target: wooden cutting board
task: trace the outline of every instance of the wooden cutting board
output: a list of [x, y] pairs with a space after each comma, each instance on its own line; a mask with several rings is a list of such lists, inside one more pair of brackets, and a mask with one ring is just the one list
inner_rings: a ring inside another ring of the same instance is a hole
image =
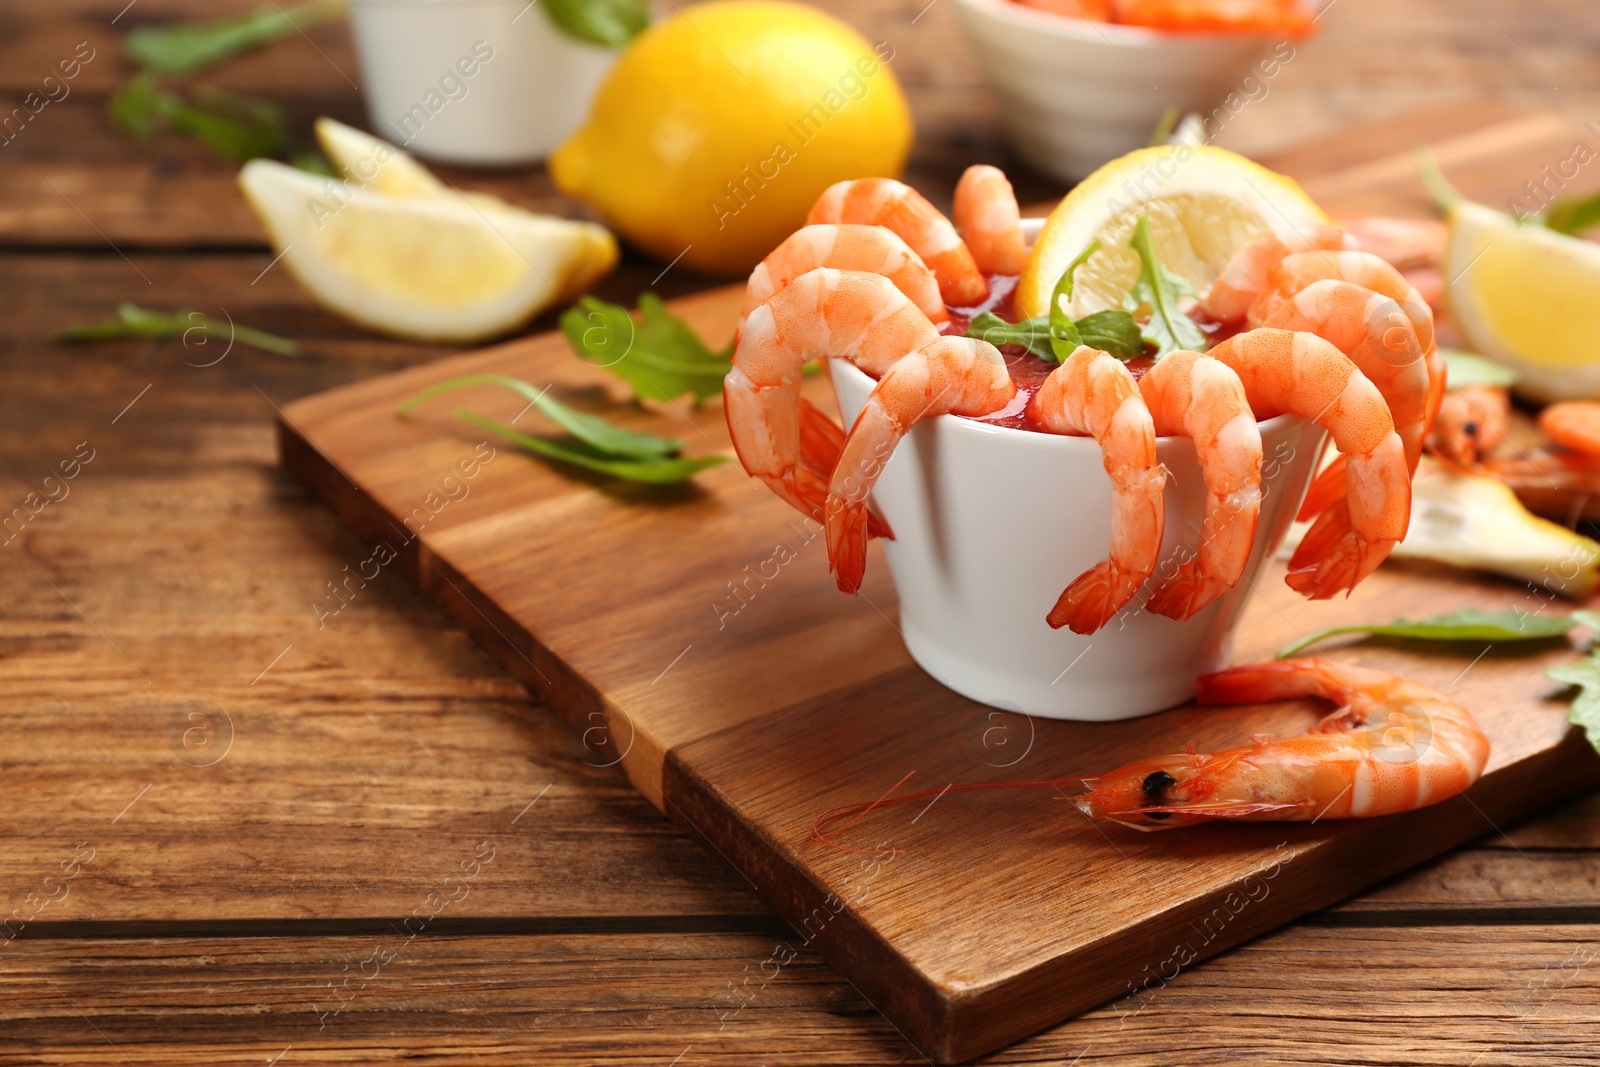
[[[1230, 747], [1256, 732], [1300, 733], [1325, 709], [1305, 703], [1246, 709], [1186, 708], [1132, 722], [1088, 726], [997, 712], [946, 691], [912, 664], [897, 635], [895, 594], [876, 546], [860, 599], [835, 592], [821, 544], [767, 491], [731, 463], [670, 491], [618, 484], [552, 468], [451, 419], [456, 404], [508, 421], [523, 404], [493, 391], [459, 393], [405, 422], [392, 416], [398, 401], [447, 376], [489, 372], [516, 375], [630, 427], [683, 437], [691, 454], [732, 453], [719, 404], [645, 412], [620, 402], [616, 381], [573, 357], [561, 336], [543, 335], [360, 383], [289, 404], [279, 423], [282, 463], [334, 507], [374, 550], [345, 580], [353, 591], [387, 565], [399, 567], [535, 693], [581, 730], [598, 763], [618, 763], [639, 790], [749, 880], [797, 932], [730, 980], [722, 1022], [759, 997], [803, 944], [818, 948], [930, 1059], [967, 1060], [1117, 996], [1132, 1014], [1195, 962], [1600, 781], [1600, 762], [1564, 722], [1564, 704], [1543, 668], [1571, 654], [1563, 640], [1518, 656], [1387, 643], [1332, 649], [1336, 660], [1399, 671], [1440, 689], [1476, 711], [1495, 748], [1488, 773], [1467, 796], [1408, 815], [1373, 821], [1218, 826], [1149, 835], [1092, 823], [1050, 790], [961, 792], [878, 811], [850, 833], [854, 845], [898, 849], [887, 856], [848, 854], [810, 841], [812, 818], [834, 805], [880, 796], [913, 771], [905, 791], [963, 782], [1087, 775], [1187, 745]], [[1453, 119], [1412, 119], [1300, 149], [1277, 160], [1331, 210], [1424, 214], [1427, 205], [1408, 158], [1414, 143], [1433, 138], [1447, 173], [1470, 194], [1497, 203], [1588, 134], [1558, 115], [1499, 115], [1492, 128], [1473, 129], [1460, 108]], [[1538, 610], [1543, 595], [1513, 583], [1391, 563], [1345, 601], [1307, 604], [1270, 570], [1241, 625], [1239, 662], [1265, 657], [1303, 635], [1335, 624], [1431, 614], [1464, 605]], [[728, 287], [676, 302], [673, 308], [713, 344], [731, 335], [741, 291]], [[830, 405], [824, 382], [810, 382], [813, 398]]]

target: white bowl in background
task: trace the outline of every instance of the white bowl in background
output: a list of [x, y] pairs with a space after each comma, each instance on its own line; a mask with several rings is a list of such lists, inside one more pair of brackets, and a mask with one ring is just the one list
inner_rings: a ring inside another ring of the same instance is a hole
[[351, 19], [372, 132], [426, 159], [477, 165], [516, 165], [541, 160], [579, 126], [587, 115], [594, 92], [614, 61], [616, 51], [572, 39], [558, 30], [535, 0], [353, 0]]
[[[1046, 615], [1072, 579], [1108, 554], [1112, 487], [1095, 440], [1001, 427], [946, 414], [917, 424], [888, 459], [871, 495], [896, 536], [883, 544], [898, 596], [902, 636], [912, 657], [936, 680], [969, 698], [997, 707], [1052, 718], [1099, 722], [1130, 718], [1180, 705], [1193, 695], [1196, 676], [1224, 668], [1230, 662], [1235, 626], [1263, 564], [1276, 553], [1317, 467], [1326, 432], [1292, 415], [1261, 422], [1264, 447], [1264, 496], [1255, 545], [1240, 584], [1189, 620], [1181, 623], [1138, 609], [1149, 587], [1098, 633], [1086, 636], [1049, 628]], [[1181, 546], [1194, 546], [1204, 515], [1205, 493], [1190, 439], [1159, 438], [1158, 457], [1169, 471], [1162, 559], [1169, 568]], [[830, 374], [846, 426], [852, 425], [876, 382], [852, 364], [833, 358]]]
[[1153, 131], [1168, 107], [1207, 115], [1251, 73], [1252, 62], [1269, 51], [1280, 36], [1230, 33], [1172, 33], [1073, 18], [1028, 8], [1006, 0], [957, 0], [957, 9], [986, 73], [1003, 98], [1003, 118], [1011, 143], [1021, 157], [1040, 170], [1067, 181], [1078, 181], [1106, 162], [1148, 144]]

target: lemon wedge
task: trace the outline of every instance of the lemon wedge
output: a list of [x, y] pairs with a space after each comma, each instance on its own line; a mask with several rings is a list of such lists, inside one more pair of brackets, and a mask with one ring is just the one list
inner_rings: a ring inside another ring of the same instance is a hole
[[240, 171], [239, 184], [285, 265], [320, 304], [360, 324], [393, 335], [428, 341], [473, 342], [511, 330], [552, 305], [582, 293], [617, 264], [618, 248], [609, 231], [596, 224], [535, 214], [483, 194], [463, 194], [450, 189], [398, 148], [336, 123], [323, 122], [317, 130], [324, 149], [351, 181], [323, 178], [268, 160], [252, 160]]
[[1450, 235], [1444, 263], [1450, 309], [1470, 348], [1518, 372], [1515, 391], [1537, 401], [1594, 398], [1600, 389], [1600, 245], [1535, 226], [1521, 226], [1510, 216], [1481, 205], [1461, 200], [1449, 212]]
[[1581, 602], [1600, 584], [1600, 544], [1528, 511], [1508, 486], [1489, 476], [1449, 470], [1425, 457], [1414, 478], [1411, 523], [1405, 539], [1393, 550], [1392, 557], [1425, 559], [1506, 575]]
[[1140, 277], [1140, 257], [1127, 245], [1140, 215], [1149, 216], [1153, 247], [1166, 268], [1186, 279], [1199, 293], [1208, 289], [1232, 254], [1244, 244], [1271, 233], [1287, 237], [1314, 225], [1327, 225], [1328, 217], [1294, 181], [1233, 153], [1210, 146], [1176, 145], [1140, 149], [1110, 162], [1079, 184], [1050, 215], [1033, 246], [1018, 284], [1015, 306], [1024, 317], [1045, 314], [1058, 278], [1073, 259], [1097, 239], [1102, 247], [1076, 271], [1072, 315], [1079, 316], [1118, 306]]
[[413, 157], [393, 144], [327, 117], [318, 117], [314, 125], [314, 134], [323, 153], [347, 182], [384, 196], [397, 197], [440, 197], [448, 192], [447, 187]]

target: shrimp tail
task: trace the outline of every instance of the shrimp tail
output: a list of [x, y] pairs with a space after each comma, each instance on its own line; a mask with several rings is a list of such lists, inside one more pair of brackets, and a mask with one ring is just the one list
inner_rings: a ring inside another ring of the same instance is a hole
[[1059, 629], [1064, 626], [1081, 635], [1092, 634], [1104, 626], [1130, 600], [1148, 577], [1148, 573], [1124, 571], [1110, 558], [1101, 561], [1074, 580], [1061, 595], [1046, 618], [1052, 628]]
[[1187, 620], [1218, 598], [1231, 587], [1228, 583], [1206, 576], [1196, 559], [1183, 565], [1175, 575], [1160, 586], [1149, 599], [1146, 606], [1151, 612], [1179, 621]]
[[834, 572], [837, 586], [840, 591], [853, 595], [858, 594], [864, 577], [871, 514], [864, 503], [847, 503], [834, 496], [829, 505], [831, 513], [826, 528], [830, 569]]
[[1297, 521], [1309, 522], [1346, 494], [1345, 458], [1342, 454], [1335, 457], [1314, 479], [1296, 517]]
[[[800, 459], [802, 465], [812, 477], [803, 477], [806, 484], [803, 494], [817, 522], [825, 522], [824, 503], [828, 490], [828, 482], [838, 463], [845, 441], [845, 431], [822, 410], [802, 397], [799, 402]], [[886, 522], [868, 510], [866, 517], [866, 536], [894, 539], [892, 531]]]
[[1387, 557], [1396, 542], [1389, 540], [1370, 541], [1352, 528], [1347, 497], [1341, 497], [1320, 514], [1291, 558], [1286, 582], [1289, 586], [1311, 599], [1328, 599], [1351, 589], [1374, 571]]

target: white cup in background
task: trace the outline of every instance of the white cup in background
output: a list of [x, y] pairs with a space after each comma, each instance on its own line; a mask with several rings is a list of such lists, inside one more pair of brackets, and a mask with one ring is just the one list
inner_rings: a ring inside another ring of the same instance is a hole
[[528, 0], [353, 0], [351, 19], [372, 132], [425, 159], [475, 165], [517, 165], [542, 160], [583, 122], [596, 88], [614, 61], [617, 51], [573, 39], [556, 28], [539, 5]]

